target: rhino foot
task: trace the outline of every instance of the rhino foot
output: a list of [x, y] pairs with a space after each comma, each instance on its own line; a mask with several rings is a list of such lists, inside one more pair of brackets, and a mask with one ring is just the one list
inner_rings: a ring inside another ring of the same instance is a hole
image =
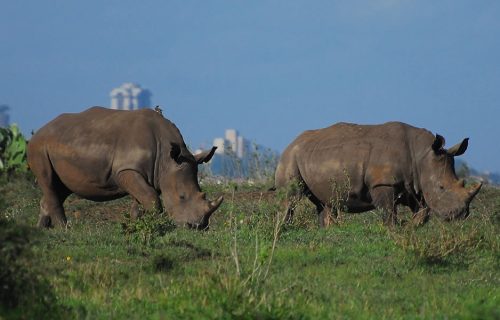
[[37, 226], [40, 228], [52, 228], [53, 226], [50, 216], [42, 215], [44, 216], [40, 216]]

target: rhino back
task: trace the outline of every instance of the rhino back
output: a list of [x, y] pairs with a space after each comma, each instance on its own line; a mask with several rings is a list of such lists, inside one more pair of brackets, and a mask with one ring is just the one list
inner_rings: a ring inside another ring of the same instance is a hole
[[303, 180], [316, 197], [324, 202], [331, 200], [332, 194], [339, 191], [333, 188], [341, 188], [350, 189], [350, 196], [356, 198], [370, 197], [367, 193], [369, 188], [379, 185], [393, 185], [412, 178], [412, 165], [410, 147], [413, 131], [418, 129], [399, 122], [391, 122], [380, 125], [360, 125], [344, 123], [339, 123], [323, 129], [308, 131], [296, 139], [294, 147], [297, 153], [296, 159], [298, 169]]
[[63, 114], [47, 124], [34, 135], [31, 141], [31, 154], [41, 156], [48, 155], [51, 165], [65, 185], [72, 191], [85, 197], [92, 197], [92, 193], [105, 194], [120, 193], [114, 181], [117, 173], [129, 169], [138, 171], [153, 185], [155, 181], [155, 172], [158, 168], [158, 158], [162, 148], [168, 148], [171, 141], [183, 143], [182, 138], [177, 128], [170, 122], [152, 110], [120, 111], [96, 107], [77, 114]]

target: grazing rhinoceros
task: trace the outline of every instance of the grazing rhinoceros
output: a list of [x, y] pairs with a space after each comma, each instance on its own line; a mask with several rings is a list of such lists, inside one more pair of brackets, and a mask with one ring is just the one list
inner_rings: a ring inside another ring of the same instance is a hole
[[[292, 196], [305, 195], [316, 205], [321, 226], [329, 224], [332, 209], [350, 212], [362, 212], [381, 207], [386, 213], [386, 222], [392, 224], [396, 222], [398, 204], [406, 205], [413, 211], [415, 220], [425, 223], [430, 213], [435, 213], [447, 220], [467, 217], [469, 213], [469, 204], [481, 187], [481, 183], [466, 189], [464, 180], [458, 180], [454, 170], [454, 157], [464, 153], [468, 145], [468, 138], [447, 150], [443, 148], [445, 141], [441, 135], [435, 136], [429, 131], [398, 122], [391, 122], [380, 125], [360, 125], [345, 123], [339, 123], [323, 129], [305, 131], [288, 146], [282, 155], [275, 174], [275, 187], [287, 187], [295, 180], [300, 187]], [[288, 204], [288, 220], [293, 216], [293, 208]]]
[[47, 124], [34, 135], [28, 145], [28, 162], [37, 179], [43, 194], [40, 204], [40, 217], [38, 225], [42, 227], [50, 227], [55, 222], [65, 226], [67, 222], [62, 203], [72, 193], [93, 201], [105, 201], [119, 198], [129, 194], [135, 199], [130, 216], [137, 217], [139, 213], [139, 204], [147, 210], [161, 210], [160, 194], [166, 210], [177, 224], [190, 226], [202, 229], [207, 227], [210, 215], [218, 208], [222, 201], [222, 197], [212, 202], [208, 201], [200, 189], [197, 178], [198, 164], [209, 161], [215, 152], [216, 146], [209, 151], [194, 155], [189, 152], [179, 131], [174, 124], [153, 110], [121, 111], [94, 107], [80, 113], [61, 115]]

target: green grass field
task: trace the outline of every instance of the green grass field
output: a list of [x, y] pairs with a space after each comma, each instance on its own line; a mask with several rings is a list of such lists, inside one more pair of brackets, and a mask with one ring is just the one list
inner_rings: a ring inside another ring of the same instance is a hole
[[70, 225], [68, 229], [39, 230], [33, 227], [37, 221], [40, 192], [30, 177], [2, 179], [0, 186], [0, 300], [0, 318], [51, 319], [371, 319], [500, 319], [500, 190], [484, 187], [473, 203], [471, 216], [465, 221], [445, 223], [433, 218], [426, 226], [417, 228], [408, 224], [390, 229], [383, 225], [380, 212], [342, 215], [340, 221], [328, 229], [318, 229], [315, 210], [305, 200], [299, 203], [293, 224], [282, 225], [281, 195], [263, 191], [269, 186], [251, 187], [243, 185], [204, 186], [210, 197], [225, 194], [225, 202], [212, 218], [210, 230], [205, 232], [175, 228], [169, 219], [159, 214], [150, 214], [137, 221], [127, 219], [129, 198], [105, 203], [94, 203], [71, 196], [65, 203]]

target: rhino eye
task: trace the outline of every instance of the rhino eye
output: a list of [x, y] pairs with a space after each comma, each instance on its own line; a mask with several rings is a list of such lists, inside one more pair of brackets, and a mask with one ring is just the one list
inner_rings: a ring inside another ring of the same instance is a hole
[[185, 200], [185, 196], [183, 193], [181, 196], [180, 194], [180, 199], [183, 200]]
[[439, 189], [442, 190], [444, 190], [444, 186], [443, 185], [439, 185]]

